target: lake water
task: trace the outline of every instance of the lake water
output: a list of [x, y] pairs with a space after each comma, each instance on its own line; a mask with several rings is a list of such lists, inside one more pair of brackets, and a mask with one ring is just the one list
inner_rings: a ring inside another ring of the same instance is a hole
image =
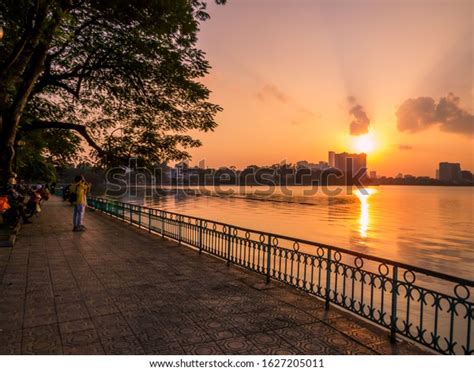
[[215, 188], [206, 187], [206, 195], [185, 195], [181, 192], [160, 197], [142, 189], [139, 196], [129, 196], [121, 198], [125, 201], [218, 221], [243, 227], [281, 234], [346, 248], [470, 279], [474, 279], [474, 188], [465, 187], [391, 186], [372, 187], [366, 195], [356, 191], [329, 196], [320, 191], [315, 194], [305, 194], [310, 188], [300, 187], [278, 188], [270, 192], [268, 187], [224, 187], [220, 189], [232, 194], [217, 196]]

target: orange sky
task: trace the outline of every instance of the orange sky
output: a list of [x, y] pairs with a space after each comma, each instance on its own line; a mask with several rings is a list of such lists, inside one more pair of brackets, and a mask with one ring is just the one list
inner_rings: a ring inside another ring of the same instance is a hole
[[[206, 52], [213, 69], [204, 82], [212, 91], [212, 101], [221, 105], [225, 110], [216, 117], [219, 125], [215, 132], [197, 135], [203, 142], [203, 147], [192, 151], [194, 164], [203, 159], [212, 167], [224, 165], [242, 167], [251, 164], [265, 165], [285, 161], [291, 162], [327, 160], [327, 150], [352, 151], [349, 127], [352, 120], [348, 98], [352, 95], [370, 119], [370, 135], [374, 138], [375, 150], [369, 156], [369, 170], [375, 170], [382, 175], [394, 175], [398, 173], [433, 176], [439, 161], [460, 162], [464, 169], [474, 170], [473, 140], [473, 45], [472, 2], [468, 0], [376, 0], [320, 1], [316, 0], [231, 0], [224, 6], [209, 5], [211, 19], [202, 25], [199, 46]], [[459, 98], [457, 116], [449, 122], [432, 123], [416, 130], [398, 128], [396, 111], [409, 98], [432, 97], [436, 104], [451, 92]]]

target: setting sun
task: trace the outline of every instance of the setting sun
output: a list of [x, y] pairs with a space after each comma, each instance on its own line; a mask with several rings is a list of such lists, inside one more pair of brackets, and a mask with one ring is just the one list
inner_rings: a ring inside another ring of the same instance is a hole
[[372, 132], [367, 134], [351, 138], [351, 142], [352, 148], [358, 153], [362, 152], [367, 153], [373, 153], [377, 146], [375, 138]]

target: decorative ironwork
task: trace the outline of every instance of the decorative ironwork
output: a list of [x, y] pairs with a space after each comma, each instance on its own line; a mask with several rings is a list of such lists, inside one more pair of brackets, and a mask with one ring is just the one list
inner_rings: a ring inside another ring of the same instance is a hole
[[266, 276], [267, 282], [273, 279], [309, 293], [325, 300], [327, 309], [331, 303], [350, 311], [388, 330], [393, 341], [396, 336], [402, 336], [442, 354], [473, 354], [474, 328], [472, 324], [474, 319], [474, 304], [472, 300], [474, 285], [473, 281], [381, 258], [315, 242], [245, 228], [209, 220], [136, 205], [98, 198], [91, 198], [87, 201], [90, 207], [149, 231], [174, 240], [223, 259], [229, 264], [238, 265]]

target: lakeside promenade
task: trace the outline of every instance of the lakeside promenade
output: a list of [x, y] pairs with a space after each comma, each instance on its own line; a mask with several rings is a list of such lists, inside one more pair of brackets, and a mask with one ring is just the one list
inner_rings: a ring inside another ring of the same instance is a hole
[[24, 225], [14, 248], [0, 248], [0, 354], [316, 354], [425, 354], [422, 349], [403, 341], [391, 344], [387, 333], [337, 308], [324, 309], [323, 301], [274, 282], [266, 286], [262, 276], [232, 266], [228, 267], [223, 261], [131, 226], [97, 212], [87, 211], [85, 222], [88, 230], [82, 233], [72, 233], [72, 209], [55, 196], [45, 204], [41, 214], [32, 225]]

